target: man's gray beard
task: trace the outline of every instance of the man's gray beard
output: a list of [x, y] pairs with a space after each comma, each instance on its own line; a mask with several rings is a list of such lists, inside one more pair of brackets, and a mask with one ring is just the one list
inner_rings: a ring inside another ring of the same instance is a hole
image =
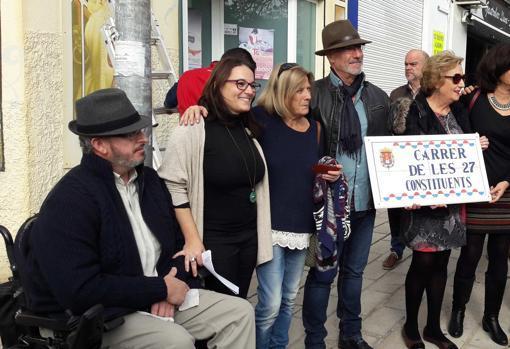
[[347, 71], [349, 74], [357, 76], [361, 74], [363, 70], [363, 62], [361, 62], [361, 66], [360, 66], [359, 70], [349, 69], [348, 67]]
[[111, 161], [113, 166], [119, 166], [131, 169], [133, 169], [144, 162], [144, 159], [138, 160], [140, 161], [132, 160], [131, 161], [117, 157], [114, 157]]

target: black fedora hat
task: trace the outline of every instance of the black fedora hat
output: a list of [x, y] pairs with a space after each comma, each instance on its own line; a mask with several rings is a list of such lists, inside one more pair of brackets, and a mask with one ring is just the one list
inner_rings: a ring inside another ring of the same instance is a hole
[[372, 42], [367, 40], [361, 39], [358, 33], [349, 20], [339, 20], [329, 24], [323, 28], [322, 35], [323, 49], [315, 52], [316, 55], [322, 56], [327, 55], [331, 51], [349, 46], [366, 44]]
[[140, 115], [136, 110], [128, 98], [124, 91], [117, 88], [108, 88], [96, 91], [76, 101], [75, 105], [76, 109], [76, 120], [71, 121], [68, 126], [71, 131], [76, 134], [82, 136], [104, 136], [124, 134], [139, 130], [150, 125], [152, 120], [149, 117]]

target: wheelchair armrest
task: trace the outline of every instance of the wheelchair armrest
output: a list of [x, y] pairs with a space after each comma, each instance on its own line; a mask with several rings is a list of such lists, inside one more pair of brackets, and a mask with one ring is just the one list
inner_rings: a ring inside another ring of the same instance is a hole
[[97, 304], [86, 311], [80, 318], [78, 326], [74, 331], [70, 333], [66, 341], [70, 349], [100, 349], [102, 342], [102, 336], [104, 329], [104, 322], [103, 315], [104, 309], [101, 304]]
[[32, 327], [40, 327], [49, 329], [54, 331], [63, 332], [69, 332], [76, 328], [77, 323], [79, 318], [52, 318], [33, 314], [27, 311], [18, 311], [15, 316], [15, 323], [21, 326]]

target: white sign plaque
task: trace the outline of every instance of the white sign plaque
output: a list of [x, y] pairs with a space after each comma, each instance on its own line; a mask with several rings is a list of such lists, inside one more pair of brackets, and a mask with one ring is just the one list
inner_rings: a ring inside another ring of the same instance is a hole
[[431, 205], [490, 201], [490, 190], [478, 134], [452, 134], [444, 135], [366, 137], [364, 139], [375, 208], [409, 207], [414, 204], [421, 205]]

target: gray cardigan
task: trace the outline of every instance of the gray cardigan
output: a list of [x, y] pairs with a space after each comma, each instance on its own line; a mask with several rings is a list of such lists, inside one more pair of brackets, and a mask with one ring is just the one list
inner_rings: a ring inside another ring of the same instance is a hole
[[[204, 182], [203, 169], [205, 134], [205, 122], [201, 121], [197, 126], [177, 126], [169, 139], [161, 166], [158, 170], [159, 176], [164, 179], [168, 189], [172, 196], [173, 204], [177, 206], [189, 202], [192, 214], [201, 239], [203, 240], [204, 194]], [[264, 162], [265, 174], [262, 180], [256, 185], [257, 205], [257, 219], [258, 247], [257, 266], [272, 259], [272, 243], [270, 210], [269, 187], [266, 162], [261, 148], [258, 142], [253, 140]]]

